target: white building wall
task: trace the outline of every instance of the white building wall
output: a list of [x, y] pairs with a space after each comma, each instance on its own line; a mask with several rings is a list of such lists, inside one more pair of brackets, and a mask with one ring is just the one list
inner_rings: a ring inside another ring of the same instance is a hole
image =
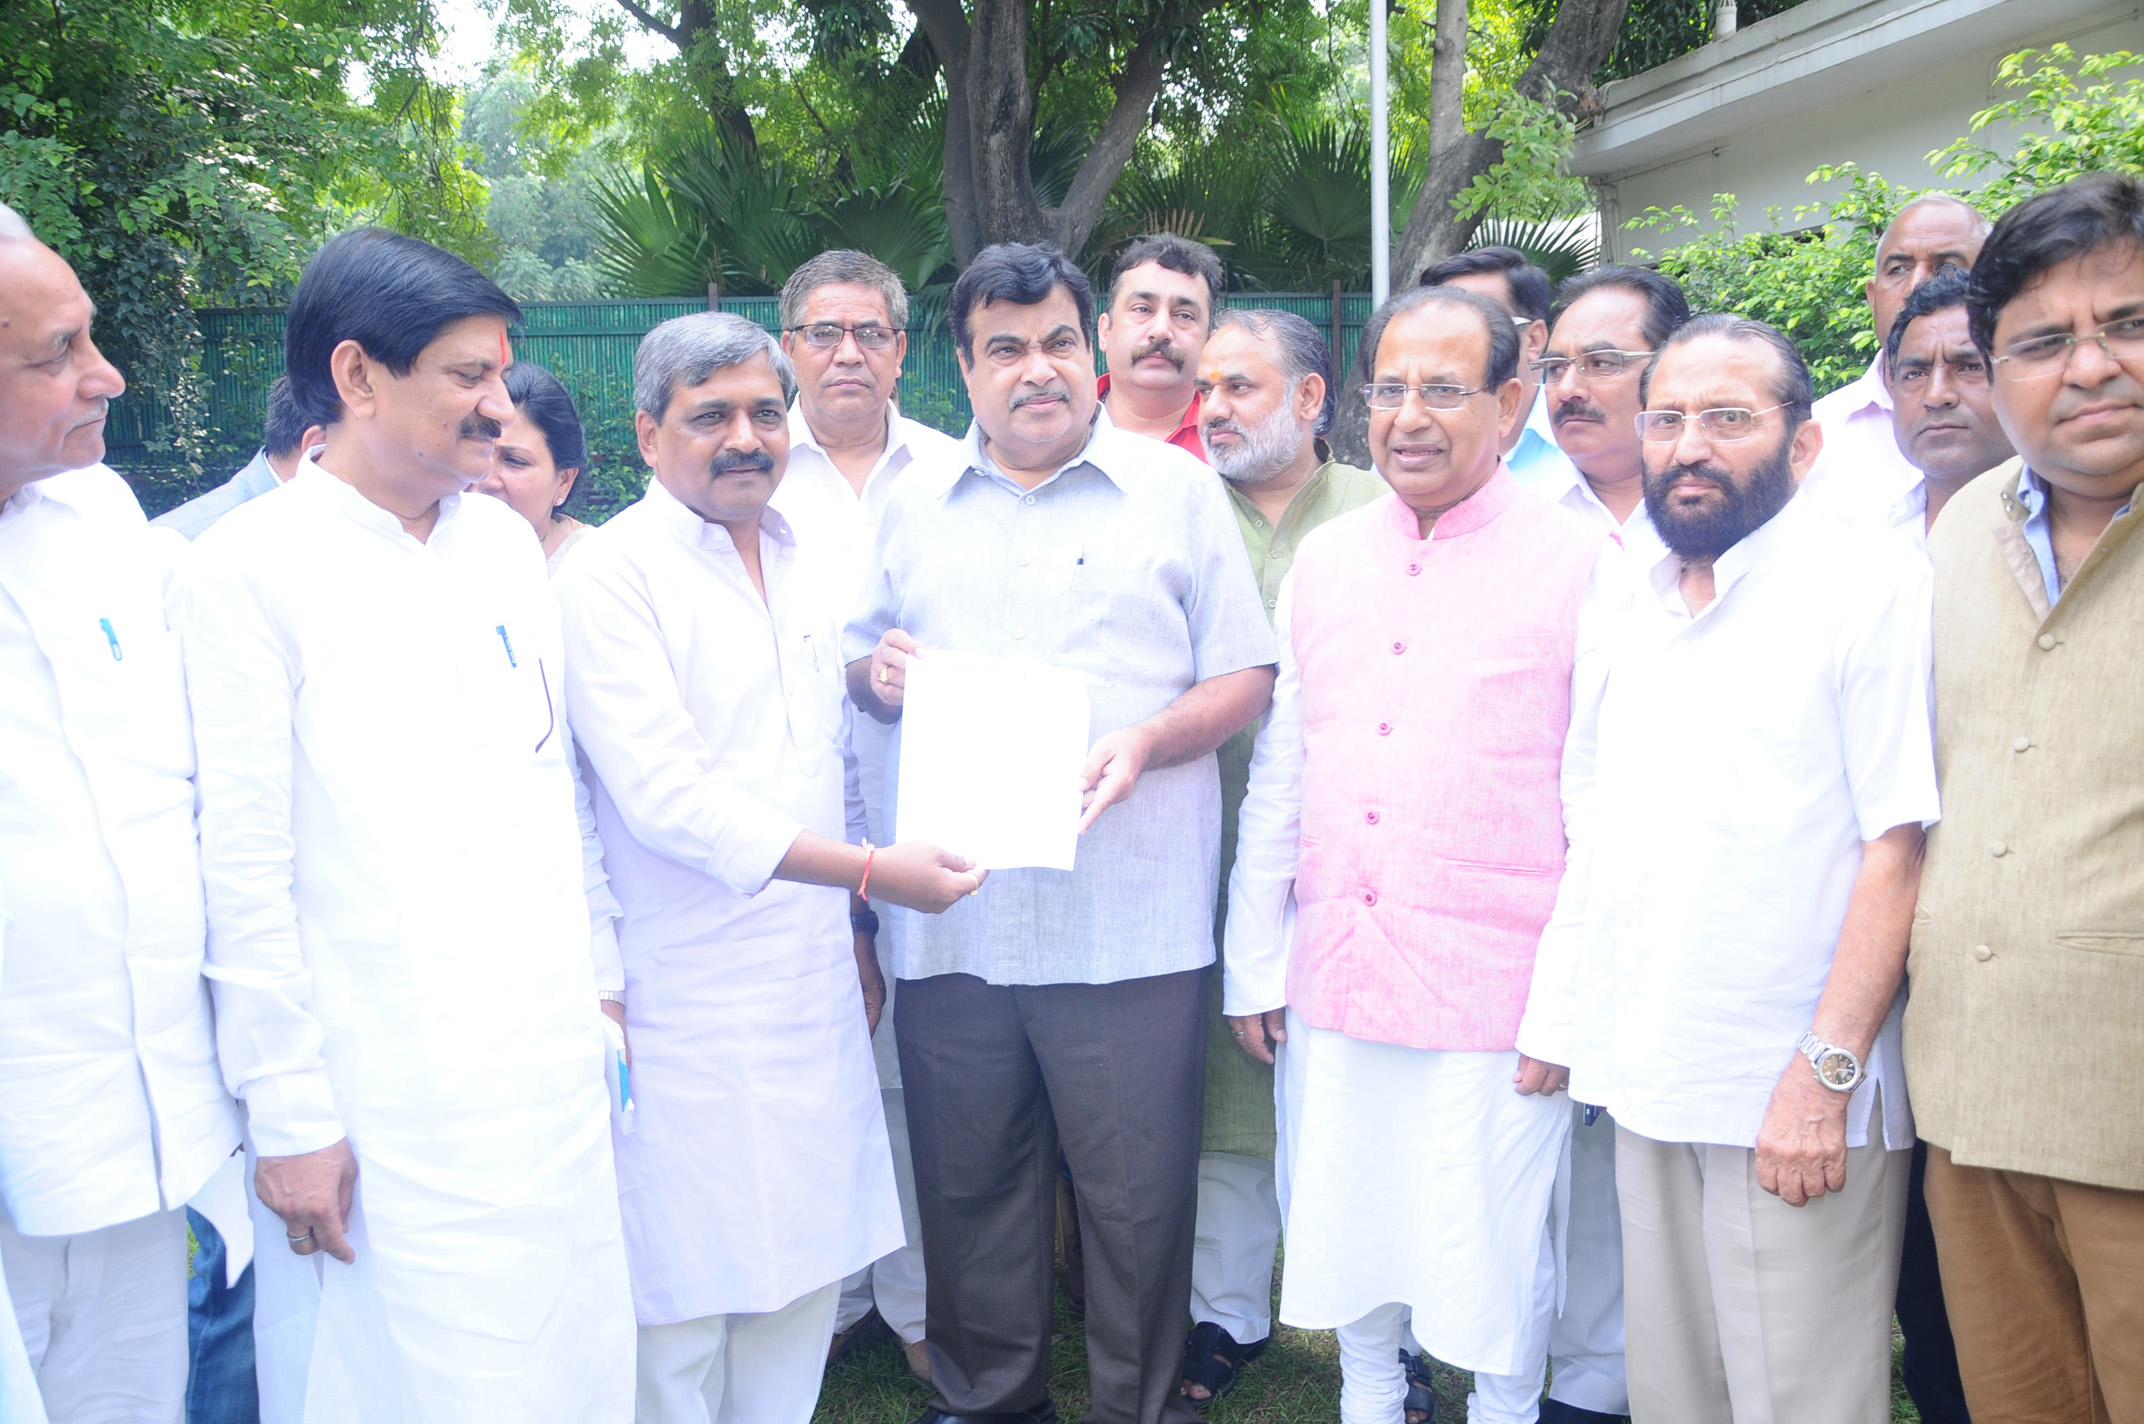
[[[1796, 80], [1783, 86], [1787, 110], [1738, 124], [1731, 117], [1710, 133], [1702, 116], [1682, 121], [1675, 139], [1680, 153], [1619, 170], [1613, 146], [1595, 152], [1586, 164], [1600, 191], [1604, 244], [1610, 260], [1625, 259], [1634, 247], [1656, 253], [1709, 228], [1714, 195], [1728, 192], [1739, 198], [1737, 224], [1745, 230], [1769, 225], [1767, 208], [1777, 208], [1777, 225], [1788, 230], [1823, 221], [1825, 205], [1845, 184], [1808, 184], [1805, 180], [1816, 167], [1849, 161], [1907, 187], [1954, 186], [1927, 163], [1927, 156], [1969, 132], [1973, 114], [2010, 95], [1996, 87], [1997, 65], [2008, 53], [2065, 39], [2081, 54], [2124, 49], [2144, 53], [2144, 7], [2127, 5], [1929, 64], [1925, 47], [1911, 42], [1873, 51], [1857, 69], [1867, 86], [1843, 95], [1826, 93], [1804, 108], [1792, 104]], [[1670, 208], [1681, 204], [1705, 220], [1697, 229], [1627, 231], [1622, 224], [1651, 207]], [[2016, 137], [2008, 128], [1990, 127], [1980, 140], [2002, 152]], [[1628, 113], [1610, 90], [1609, 126]], [[2038, 0], [2012, 0], [2029, 13]]]

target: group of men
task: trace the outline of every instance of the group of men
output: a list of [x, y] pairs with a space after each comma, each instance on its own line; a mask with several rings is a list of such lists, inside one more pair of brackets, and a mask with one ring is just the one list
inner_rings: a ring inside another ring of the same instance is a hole
[[[459, 258], [376, 229], [335, 238], [299, 283], [261, 466], [157, 531], [102, 460], [105, 407], [122, 389], [68, 265], [0, 208], [0, 1240], [0, 1412], [10, 1419], [178, 1421], [188, 1404], [188, 1203], [213, 1285], [251, 1284], [261, 1419], [804, 1424], [831, 1347], [885, 1322], [932, 1393], [926, 1424], [1047, 1424], [1056, 1244], [1079, 1242], [1094, 1424], [1182, 1424], [1235, 1384], [1281, 1320], [1339, 1334], [1345, 1424], [1422, 1424], [1436, 1415], [1428, 1358], [1471, 1371], [1478, 1422], [1887, 1420], [1894, 1314], [1924, 1419], [2144, 1421], [2144, 1067], [2144, 743], [2120, 687], [2143, 695], [2144, 185], [2092, 176], [1986, 221], [1949, 198], [1909, 205], [1879, 245], [1870, 374], [1821, 402], [1791, 341], [1629, 266], [1550, 281], [1508, 248], [1442, 261], [1372, 315], [1354, 390], [1300, 316], [1224, 308], [1214, 253], [1168, 234], [1129, 247], [1100, 306], [1078, 266], [1044, 245], [985, 248], [947, 301], [975, 422], [957, 442], [899, 414], [908, 295], [871, 257], [823, 253], [784, 288], [779, 335], [714, 312], [667, 321], [641, 344], [633, 398], [649, 488], [547, 575], [526, 521], [473, 487], [510, 422], [513, 302]], [[1045, 663], [1085, 681], [1092, 731], [1075, 868], [978, 870], [951, 848], [893, 841], [908, 675], [939, 650]], [[1322, 437], [1350, 399], [1367, 403], [1370, 471], [1334, 461]]]

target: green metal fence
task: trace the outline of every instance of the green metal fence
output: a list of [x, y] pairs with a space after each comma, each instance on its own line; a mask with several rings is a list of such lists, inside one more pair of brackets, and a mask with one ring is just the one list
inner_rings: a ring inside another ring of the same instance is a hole
[[[279, 308], [201, 311], [202, 369], [208, 385], [209, 466], [199, 478], [177, 464], [169, 452], [169, 417], [153, 392], [131, 392], [115, 405], [107, 433], [109, 463], [129, 477], [151, 515], [226, 477], [256, 449], [269, 385], [282, 368], [283, 312]], [[599, 518], [637, 494], [645, 478], [634, 439], [631, 392], [633, 358], [642, 335], [664, 320], [708, 308], [703, 300], [634, 300], [524, 304], [525, 323], [514, 331], [515, 357], [550, 368], [573, 393], [587, 428], [591, 462], [584, 494], [591, 516]], [[942, 311], [932, 322], [913, 325], [898, 396], [904, 413], [951, 434], [963, 433], [972, 413]], [[1335, 346], [1339, 369], [1346, 371], [1371, 308], [1367, 293], [1236, 293], [1223, 298], [1226, 306], [1280, 308], [1301, 315], [1319, 327]], [[721, 299], [719, 307], [778, 331], [778, 303], [771, 296]]]

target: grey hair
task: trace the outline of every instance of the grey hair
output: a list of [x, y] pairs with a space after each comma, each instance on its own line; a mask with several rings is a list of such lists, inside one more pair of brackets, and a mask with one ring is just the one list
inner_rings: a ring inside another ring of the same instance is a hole
[[36, 241], [35, 236], [25, 220], [15, 210], [0, 202], [0, 241], [18, 241], [25, 240]]
[[872, 288], [882, 296], [891, 328], [904, 331], [908, 320], [908, 296], [900, 278], [889, 266], [868, 254], [852, 249], [836, 249], [818, 254], [797, 267], [780, 291], [780, 325], [787, 330], [802, 324], [809, 295], [819, 287], [836, 284], [853, 284]]
[[755, 356], [765, 355], [780, 382], [785, 403], [795, 396], [796, 382], [793, 367], [773, 336], [755, 322], [733, 313], [701, 312], [667, 320], [650, 331], [641, 343], [635, 356], [634, 389], [636, 408], [660, 422], [678, 388], [698, 385], [718, 371], [746, 363]]
[[1217, 313], [1214, 330], [1232, 326], [1240, 327], [1270, 346], [1269, 356], [1287, 379], [1290, 399], [1308, 374], [1319, 374], [1325, 385], [1324, 400], [1312, 436], [1323, 436], [1330, 428], [1336, 414], [1337, 392], [1328, 345], [1318, 328], [1300, 315], [1282, 310], [1230, 308]]

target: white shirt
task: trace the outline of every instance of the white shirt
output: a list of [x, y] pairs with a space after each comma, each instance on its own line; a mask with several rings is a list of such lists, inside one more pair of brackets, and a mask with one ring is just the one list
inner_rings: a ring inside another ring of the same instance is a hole
[[1566, 460], [1566, 467], [1552, 479], [1538, 479], [1527, 486], [1539, 494], [1583, 516], [1610, 534], [1632, 560], [1640, 566], [1649, 565], [1667, 551], [1641, 499], [1627, 520], [1618, 520], [1577, 467]]
[[[1608, 1108], [1619, 1123], [1654, 1140], [1753, 1146], [1768, 1104], [1823, 991], [1865, 843], [1898, 825], [1936, 820], [1930, 686], [1932, 570], [1891, 536], [1840, 524], [1799, 500], [1715, 561], [1716, 600], [1692, 618], [1679, 590], [1680, 559], [1664, 555], [1619, 599], [1599, 585], [1583, 611], [1563, 787], [1570, 851], [1555, 913], [1544, 935], [1518, 1047], [1530, 1056], [1571, 1066], [1573, 1098]], [[1900, 996], [1865, 1065], [1882, 1092], [1886, 1140], [1893, 1149], [1912, 1142], [1898, 1040]], [[1849, 1144], [1867, 1142], [1871, 1094], [1864, 1086], [1849, 1108]]]
[[0, 855], [6, 983], [0, 995], [0, 1202], [18, 1230], [33, 1236], [88, 1232], [182, 1205], [238, 1145], [238, 1117], [216, 1069], [214, 1033], [201, 969], [204, 933], [201, 876], [193, 814], [194, 755], [177, 639], [167, 630], [161, 600], [178, 536], [150, 530], [132, 493], [111, 470], [98, 466], [33, 482], [0, 506]]
[[1880, 351], [1870, 366], [1858, 379], [1814, 402], [1813, 416], [1825, 436], [1819, 457], [1802, 483], [1805, 494], [1819, 494], [1825, 504], [1850, 519], [1864, 516], [1883, 520], [1899, 499], [1922, 481], [1921, 473], [1898, 448], [1893, 421], [1894, 404], [1883, 374], [1883, 359]]
[[795, 532], [799, 557], [806, 561], [810, 586], [824, 586], [834, 605], [834, 617], [844, 621], [854, 612], [870, 565], [879, 519], [901, 475], [918, 464], [948, 466], [947, 479], [965, 462], [960, 441], [887, 408], [888, 430], [886, 443], [858, 493], [812, 432], [799, 400], [789, 411], [790, 450], [784, 475], [770, 502]]
[[[265, 1337], [263, 1371], [312, 1378], [305, 1417], [323, 1424], [381, 1416], [352, 1381], [425, 1401], [425, 1418], [621, 1419], [630, 1414], [632, 1325], [609, 1139], [608, 1057], [591, 966], [592, 915], [564, 721], [562, 640], [539, 545], [513, 510], [481, 494], [445, 498], [427, 540], [307, 458], [290, 483], [230, 512], [189, 548], [168, 603], [181, 636], [200, 756], [198, 786], [210, 929], [207, 973], [214, 987], [225, 1076], [247, 1104], [251, 1140], [263, 1156], [311, 1152], [347, 1136], [361, 1172], [352, 1228], [359, 1264], [323, 1266], [315, 1330]], [[262, 1277], [263, 1311], [291, 1310]]]
[[904, 1238], [856, 968], [845, 890], [770, 879], [800, 832], [860, 841], [863, 816], [843, 742], [847, 710], [832, 607], [799, 581], [802, 560], [785, 519], [770, 509], [759, 528], [763, 599], [723, 526], [702, 520], [654, 480], [641, 500], [589, 535], [558, 580], [568, 647], [567, 701], [590, 766], [611, 880], [625, 908], [623, 951], [639, 1125], [615, 1144], [636, 1303], [642, 1324], [664, 1324], [722, 1314], [772, 1311], [901, 1247]]

